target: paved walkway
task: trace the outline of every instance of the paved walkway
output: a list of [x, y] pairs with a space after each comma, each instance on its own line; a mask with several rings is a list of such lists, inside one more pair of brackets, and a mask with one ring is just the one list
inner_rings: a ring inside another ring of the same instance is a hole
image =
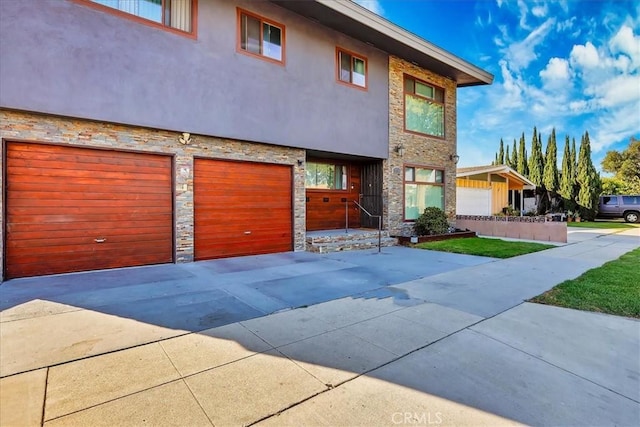
[[638, 425], [640, 421], [640, 324], [637, 320], [526, 303], [526, 299], [640, 246], [639, 229], [614, 234], [585, 230], [571, 231], [568, 245], [504, 261], [390, 247], [381, 256], [367, 251], [328, 255], [297, 253], [14, 280], [0, 286], [0, 425], [248, 425], [517, 425]]

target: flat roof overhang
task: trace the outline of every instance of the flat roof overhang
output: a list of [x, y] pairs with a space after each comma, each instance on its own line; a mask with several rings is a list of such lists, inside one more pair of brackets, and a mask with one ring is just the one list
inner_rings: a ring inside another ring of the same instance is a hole
[[350, 0], [269, 0], [271, 2], [330, 28], [373, 46], [392, 55], [396, 56], [455, 81], [458, 87], [473, 86], [491, 84], [493, 80], [493, 75], [383, 18]]

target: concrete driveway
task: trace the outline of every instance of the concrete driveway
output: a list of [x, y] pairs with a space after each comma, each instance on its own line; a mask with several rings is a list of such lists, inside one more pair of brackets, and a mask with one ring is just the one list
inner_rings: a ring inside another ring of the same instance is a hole
[[640, 324], [637, 320], [531, 304], [523, 301], [639, 246], [640, 237], [632, 232], [609, 234], [581, 231], [575, 243], [505, 261], [401, 248], [388, 248], [380, 255], [367, 251], [322, 255], [294, 253], [15, 280], [0, 285], [0, 424], [5, 425], [307, 425], [493, 425], [497, 424], [572, 425], [637, 425], [640, 421]]

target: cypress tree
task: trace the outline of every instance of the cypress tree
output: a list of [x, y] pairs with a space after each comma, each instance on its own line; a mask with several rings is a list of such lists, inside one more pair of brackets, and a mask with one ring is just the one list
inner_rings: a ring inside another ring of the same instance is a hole
[[574, 181], [573, 177], [574, 175], [570, 149], [569, 137], [567, 134], [565, 141], [563, 156], [559, 194], [567, 201], [566, 206], [568, 209], [573, 210], [571, 205], [574, 199]]
[[517, 169], [518, 165], [518, 155], [516, 141], [514, 138], [513, 145], [511, 156], [510, 167], [515, 170]]
[[550, 204], [550, 210], [553, 212], [557, 210], [559, 202], [557, 199], [556, 194], [559, 189], [559, 182], [557, 166], [557, 148], [555, 130], [554, 128], [549, 136], [546, 148], [546, 155], [543, 176], [543, 183], [546, 189], [548, 200]]
[[570, 154], [571, 176], [571, 180], [574, 185], [573, 195], [575, 200], [576, 192], [577, 169], [577, 158], [576, 145], [575, 136], [572, 139], [572, 144], [570, 150]]
[[544, 186], [543, 181], [544, 165], [542, 151], [540, 142], [538, 141], [537, 130], [534, 126], [532, 142], [532, 151], [531, 156], [529, 159], [529, 179], [538, 187]]
[[510, 156], [509, 145], [506, 146], [505, 159], [505, 163], [503, 163], [509, 166], [510, 166]]
[[501, 137], [498, 155], [496, 160], [496, 164], [500, 165], [504, 164], [504, 144], [502, 139]]
[[588, 220], [592, 220], [595, 216], [600, 188], [600, 178], [591, 160], [591, 155], [590, 142], [588, 132], [585, 132], [581, 140], [577, 166], [577, 183], [579, 187], [577, 195], [577, 202], [581, 209], [581, 215]]
[[522, 176], [529, 177], [529, 172], [527, 154], [526, 148], [525, 137], [524, 133], [522, 133], [519, 143], [519, 148], [518, 159], [517, 170]]

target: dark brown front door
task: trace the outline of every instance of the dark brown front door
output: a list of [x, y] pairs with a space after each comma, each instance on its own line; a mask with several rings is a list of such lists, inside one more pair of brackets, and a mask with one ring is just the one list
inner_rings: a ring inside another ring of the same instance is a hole
[[292, 250], [292, 168], [286, 165], [240, 162], [206, 159], [195, 159], [194, 168], [195, 260], [281, 252]]
[[172, 262], [173, 258], [173, 233], [172, 158], [167, 156], [29, 143], [7, 142], [6, 147], [6, 212], [5, 277], [10, 278]]

